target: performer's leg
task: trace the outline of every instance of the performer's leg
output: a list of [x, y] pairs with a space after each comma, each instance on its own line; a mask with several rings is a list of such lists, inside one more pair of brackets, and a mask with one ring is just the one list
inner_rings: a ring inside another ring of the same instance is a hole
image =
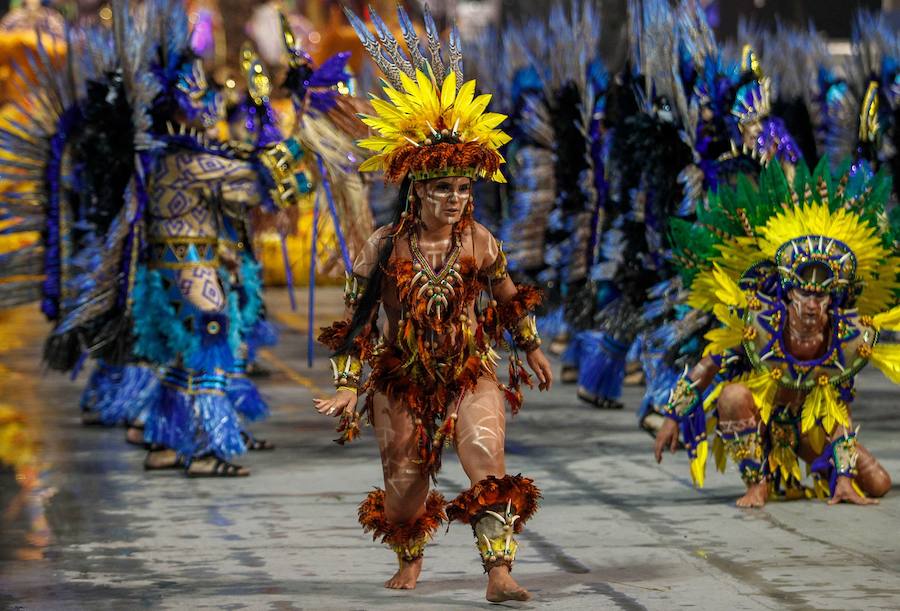
[[858, 458], [857, 459], [857, 475], [855, 480], [867, 496], [877, 498], [884, 496], [890, 490], [892, 483], [891, 477], [881, 464], [875, 458], [862, 444], [857, 443]]
[[359, 508], [360, 521], [366, 531], [370, 531], [391, 547], [398, 557], [399, 567], [394, 576], [385, 583], [385, 587], [393, 589], [414, 589], [421, 571], [424, 548], [437, 528], [445, 518], [443, 497], [437, 492], [429, 493], [429, 480], [417, 463], [418, 451], [415, 427], [409, 412], [404, 405], [389, 401], [385, 395], [377, 394], [373, 402], [373, 422], [382, 460], [385, 489], [372, 491]]
[[719, 420], [718, 428], [729, 454], [740, 470], [741, 476], [748, 488], [746, 494], [737, 501], [738, 507], [763, 507], [768, 497], [768, 484], [762, 471], [763, 460], [759, 413], [750, 390], [741, 384], [735, 383], [724, 387], [718, 399], [717, 408]]
[[482, 377], [473, 393], [463, 399], [458, 414], [456, 438], [456, 449], [462, 466], [472, 486], [491, 475], [500, 478], [506, 475], [504, 446], [505, 438], [505, 407], [503, 395], [495, 382]]
[[426, 499], [429, 489], [429, 481], [416, 462], [418, 456], [414, 425], [409, 413], [403, 406], [392, 402], [384, 395], [379, 394], [374, 397], [374, 425], [382, 462], [385, 490], [385, 516], [390, 522], [401, 523], [414, 521], [424, 513]]
[[465, 397], [459, 406], [456, 437], [456, 448], [462, 465], [471, 483], [471, 487], [452, 502], [448, 510], [450, 517], [472, 525], [476, 541], [488, 579], [486, 598], [492, 602], [530, 599], [529, 593], [517, 583], [510, 574], [517, 547], [513, 534], [520, 531], [522, 526], [535, 510], [539, 492], [528, 478], [506, 475], [504, 450], [505, 430], [505, 408], [503, 396], [495, 381], [483, 377], [473, 392]]
[[[242, 453], [246, 450], [235, 410], [226, 394], [227, 380], [224, 373], [233, 365], [234, 354], [229, 340], [235, 321], [230, 320], [227, 298], [214, 267], [199, 264], [179, 270], [158, 270], [167, 299], [178, 302], [179, 306], [168, 326], [182, 325], [176, 335], [174, 328], [164, 330], [168, 342], [178, 344], [178, 357], [162, 374], [164, 389], [145, 423], [145, 439], [153, 445], [144, 465], [155, 469], [158, 457], [168, 458], [174, 449], [183, 461], [189, 461], [188, 475], [194, 477], [227, 477], [248, 475], [250, 471], [230, 462], [231, 457]], [[186, 338], [183, 323], [189, 320], [192, 324]]]

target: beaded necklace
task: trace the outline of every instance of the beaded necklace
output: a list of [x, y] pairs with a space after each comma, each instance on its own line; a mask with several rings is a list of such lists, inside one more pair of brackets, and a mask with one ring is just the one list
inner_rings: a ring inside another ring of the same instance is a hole
[[463, 280], [459, 272], [461, 267], [458, 261], [461, 250], [461, 243], [458, 236], [454, 235], [453, 240], [453, 245], [442, 269], [438, 273], [433, 269], [419, 248], [416, 232], [411, 232], [409, 242], [413, 260], [413, 269], [416, 273], [411, 283], [412, 286], [421, 285], [416, 294], [416, 298], [427, 298], [426, 313], [430, 315], [433, 309], [436, 317], [441, 320], [442, 313], [449, 310], [449, 300], [455, 293], [455, 284], [462, 284]]

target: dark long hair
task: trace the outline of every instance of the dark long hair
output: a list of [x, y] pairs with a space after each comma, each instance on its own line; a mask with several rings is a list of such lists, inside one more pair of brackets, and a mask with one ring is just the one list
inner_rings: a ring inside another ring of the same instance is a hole
[[[394, 240], [392, 231], [384, 239], [378, 253], [377, 263], [368, 279], [365, 289], [360, 297], [350, 323], [350, 328], [343, 342], [335, 352], [335, 355], [349, 354], [353, 352], [353, 345], [355, 340], [371, 322], [381, 302], [382, 283], [385, 275], [385, 267], [393, 252]], [[401, 220], [401, 216], [406, 207], [408, 195], [411, 191], [412, 180], [405, 178], [400, 187], [394, 211], [391, 227], [397, 228]]]

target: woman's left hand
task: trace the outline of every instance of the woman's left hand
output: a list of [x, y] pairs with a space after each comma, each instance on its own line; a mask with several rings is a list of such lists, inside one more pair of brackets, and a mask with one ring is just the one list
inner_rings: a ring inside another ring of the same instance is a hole
[[880, 502], [877, 499], [860, 496], [853, 487], [853, 482], [852, 478], [845, 476], [838, 476], [836, 485], [833, 497], [828, 501], [828, 505], [833, 505], [845, 502], [856, 505], [876, 505]]
[[536, 376], [539, 382], [539, 389], [543, 391], [551, 389], [553, 378], [552, 369], [549, 361], [543, 352], [539, 347], [526, 354], [526, 359], [528, 364]]

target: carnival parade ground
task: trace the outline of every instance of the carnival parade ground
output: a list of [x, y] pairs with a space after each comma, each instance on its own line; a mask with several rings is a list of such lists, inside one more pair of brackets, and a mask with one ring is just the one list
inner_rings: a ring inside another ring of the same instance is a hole
[[[145, 473], [142, 451], [124, 442], [124, 430], [81, 426], [77, 405], [84, 382], [41, 371], [39, 348], [47, 330], [35, 308], [15, 310], [3, 321], [0, 359], [1, 426], [19, 438], [19, 457], [4, 443], [0, 487], [0, 607], [12, 609], [460, 609], [484, 607], [484, 583], [467, 526], [441, 529], [427, 552], [423, 576], [416, 591], [390, 591], [380, 586], [395, 568], [394, 555], [362, 533], [356, 522], [356, 506], [365, 493], [382, 481], [372, 430], [344, 449], [332, 443], [334, 422], [312, 410], [312, 399], [330, 387], [328, 359], [319, 351], [314, 368], [306, 367], [306, 305], [291, 312], [285, 292], [268, 293], [270, 315], [283, 331], [280, 345], [263, 354], [262, 365], [272, 373], [259, 384], [273, 407], [273, 416], [253, 432], [277, 445], [275, 452], [258, 452], [243, 458], [253, 476], [234, 479], [187, 479], [178, 471]], [[653, 461], [650, 436], [637, 429], [634, 412], [642, 390], [628, 386], [623, 411], [602, 411], [579, 403], [571, 386], [556, 385], [550, 394], [528, 393], [525, 410], [510, 423], [507, 439], [508, 473], [526, 472], [542, 486], [544, 508], [524, 531], [515, 575], [535, 596], [530, 603], [507, 603], [510, 608], [603, 609], [739, 608], [744, 609], [900, 608], [900, 492], [896, 488], [877, 507], [828, 506], [823, 502], [771, 502], [764, 510], [740, 510], [733, 505], [742, 488], [736, 475], [709, 474], [704, 491], [692, 490], [683, 454], [667, 456], [660, 467]], [[875, 371], [866, 373], [853, 413], [865, 434], [865, 443], [898, 482], [900, 467], [898, 392]], [[448, 456], [437, 483], [447, 496], [467, 485], [454, 456]], [[341, 310], [338, 290], [319, 291], [317, 322], [327, 321]]]

